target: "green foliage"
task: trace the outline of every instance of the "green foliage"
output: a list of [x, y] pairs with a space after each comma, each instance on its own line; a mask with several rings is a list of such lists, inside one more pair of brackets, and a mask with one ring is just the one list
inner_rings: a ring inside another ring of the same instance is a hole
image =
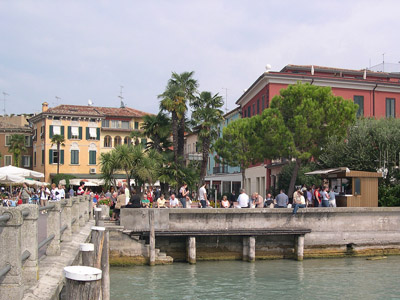
[[52, 182], [58, 185], [60, 180], [65, 179], [66, 183], [66, 187], [69, 188], [70, 180], [70, 179], [77, 178], [73, 175], [67, 174], [58, 173], [60, 174], [56, 174], [52, 179]]
[[21, 134], [11, 134], [9, 142], [8, 151], [13, 154], [14, 164], [15, 166], [20, 167], [21, 163], [21, 158], [23, 154], [27, 152], [27, 148], [25, 146], [25, 136]]
[[378, 199], [379, 206], [400, 206], [400, 186], [399, 184], [395, 185], [388, 185], [384, 183], [379, 185], [379, 192], [378, 190], [379, 196], [379, 201]]
[[153, 149], [159, 152], [167, 151], [171, 144], [169, 140], [170, 132], [171, 131], [170, 120], [164, 113], [160, 112], [156, 115], [145, 115], [143, 119], [143, 123], [141, 128], [145, 136], [151, 140], [146, 144], [146, 149]]
[[[321, 179], [319, 175], [311, 176], [305, 174], [305, 173], [313, 171], [319, 168], [314, 162], [310, 162], [301, 165], [299, 169], [295, 184], [296, 186], [305, 184], [310, 187], [312, 184], [319, 185], [321, 184]], [[278, 186], [277, 191], [284, 189], [288, 192], [290, 182], [295, 164], [294, 162], [290, 162], [290, 163], [284, 166], [282, 170], [278, 176]], [[276, 191], [273, 192], [276, 193]]]
[[[51, 140], [51, 145], [53, 146], [55, 143], [57, 147], [57, 151], [60, 155], [60, 148], [61, 146], [65, 146], [64, 141], [65, 143], [65, 140], [64, 135], [60, 135], [56, 134], [55, 136], [54, 134]], [[57, 174], [59, 174], [60, 158], [59, 158], [57, 162]]]

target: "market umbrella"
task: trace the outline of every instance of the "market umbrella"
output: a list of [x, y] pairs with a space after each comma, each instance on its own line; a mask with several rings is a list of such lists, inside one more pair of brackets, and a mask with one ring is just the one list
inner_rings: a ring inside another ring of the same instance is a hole
[[22, 177], [23, 177], [44, 178], [44, 174], [42, 173], [27, 169], [13, 166], [10, 165], [10, 166], [1, 167], [0, 170], [0, 175], [14, 175]]
[[0, 174], [0, 183], [6, 184], [11, 183], [23, 183], [25, 180], [25, 178], [21, 176], [6, 174]]

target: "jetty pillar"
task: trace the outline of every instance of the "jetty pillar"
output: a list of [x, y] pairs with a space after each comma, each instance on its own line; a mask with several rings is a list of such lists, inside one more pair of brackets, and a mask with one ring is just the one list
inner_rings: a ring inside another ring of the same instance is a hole
[[254, 262], [255, 260], [255, 237], [253, 236], [251, 236], [247, 239], [249, 240], [248, 253], [248, 261], [250, 262]]
[[85, 225], [85, 216], [87, 208], [87, 204], [85, 198], [85, 196], [78, 196], [79, 204], [79, 225], [80, 227], [84, 227]]
[[102, 272], [100, 269], [91, 267], [83, 266], [69, 266], [64, 268], [64, 272], [66, 279], [66, 298], [69, 299], [94, 300], [98, 300], [102, 299], [101, 292], [101, 284]]
[[155, 251], [155, 236], [154, 215], [154, 211], [152, 208], [150, 212], [149, 210], [149, 225], [150, 229], [149, 244], [149, 265], [154, 267], [156, 258]]
[[249, 237], [244, 236], [243, 239], [243, 251], [242, 260], [244, 261], [248, 261], [249, 255]]
[[68, 242], [72, 241], [72, 199], [64, 199], [65, 203], [64, 207], [61, 212], [61, 226], [67, 225], [66, 229], [64, 231], [61, 236], [62, 240], [63, 241]]
[[77, 197], [72, 197], [71, 219], [71, 227], [72, 233], [76, 233], [79, 232], [79, 221], [80, 211], [79, 198]]
[[61, 244], [60, 246], [61, 238], [61, 230], [60, 226], [61, 222], [61, 201], [53, 201], [49, 203], [56, 205], [52, 209], [48, 210], [47, 225], [47, 236], [55, 235], [49, 244], [46, 250], [46, 256], [57, 256], [61, 255]]
[[303, 260], [304, 252], [304, 243], [305, 235], [298, 235], [296, 238], [296, 243], [295, 248], [296, 254], [296, 258], [298, 261], [302, 261]]
[[101, 282], [102, 296], [102, 300], [110, 300], [110, 282], [109, 261], [109, 231], [107, 230], [105, 231], [104, 242], [101, 257], [101, 263], [102, 277]]
[[196, 238], [194, 237], [187, 237], [187, 262], [191, 264], [196, 264]]

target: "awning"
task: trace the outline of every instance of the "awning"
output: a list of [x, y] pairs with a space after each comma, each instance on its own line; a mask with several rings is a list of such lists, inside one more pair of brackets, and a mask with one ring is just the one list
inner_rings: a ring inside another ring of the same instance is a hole
[[339, 168], [328, 169], [322, 170], [317, 170], [310, 172], [305, 173], [305, 175], [327, 175], [340, 173], [344, 172], [348, 173], [351, 171], [346, 167], [341, 167]]

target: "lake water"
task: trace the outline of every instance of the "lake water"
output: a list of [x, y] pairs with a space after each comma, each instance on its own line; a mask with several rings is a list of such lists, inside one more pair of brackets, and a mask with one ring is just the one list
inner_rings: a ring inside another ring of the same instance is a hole
[[154, 267], [142, 266], [119, 268], [111, 268], [111, 299], [167, 299], [244, 299], [248, 300], [267, 299], [400, 299], [400, 256], [390, 256], [386, 259], [378, 260], [368, 260], [361, 258], [317, 259], [305, 260], [301, 262], [290, 260], [257, 261], [252, 263], [238, 261], [198, 262], [195, 266], [184, 263]]

